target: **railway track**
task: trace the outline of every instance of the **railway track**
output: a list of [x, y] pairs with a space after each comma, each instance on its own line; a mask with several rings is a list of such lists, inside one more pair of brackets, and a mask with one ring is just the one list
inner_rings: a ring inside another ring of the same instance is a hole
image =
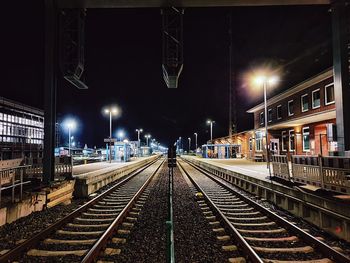
[[[158, 159], [152, 163], [130, 174], [124, 179], [68, 215], [0, 257], [0, 262], [20, 261], [25, 262], [92, 262], [98, 257], [110, 238], [117, 233], [127, 233], [139, 211], [140, 200], [146, 197], [148, 193], [145, 190], [152, 179], [164, 163], [164, 159]], [[116, 242], [120, 242], [124, 240], [116, 238]], [[116, 253], [116, 250], [111, 250], [111, 253]]]
[[[198, 202], [213, 227], [213, 231], [218, 234], [217, 239], [222, 240], [223, 248], [228, 247], [224, 244], [232, 244], [231, 237], [236, 241], [237, 249], [241, 250], [247, 257], [247, 262], [295, 263], [299, 262], [308, 263], [326, 263], [333, 262], [350, 263], [350, 259], [340, 252], [335, 248], [329, 246], [317, 238], [311, 235], [305, 230], [301, 229], [255, 201], [238, 191], [231, 185], [219, 179], [200, 168], [183, 160], [178, 162], [181, 168], [198, 190], [204, 196]], [[231, 258], [229, 262], [237, 262]]]

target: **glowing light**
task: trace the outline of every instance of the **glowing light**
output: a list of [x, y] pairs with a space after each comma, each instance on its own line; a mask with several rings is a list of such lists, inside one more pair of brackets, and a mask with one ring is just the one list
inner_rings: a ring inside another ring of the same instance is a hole
[[73, 119], [67, 119], [64, 121], [64, 125], [67, 129], [71, 130], [75, 130], [77, 125], [77, 122]]
[[110, 105], [112, 106], [105, 107], [103, 110], [105, 114], [111, 114], [112, 116], [116, 116], [120, 115], [121, 111], [121, 110], [118, 106], [114, 105]]
[[125, 132], [122, 130], [121, 130], [117, 132], [117, 137], [121, 139], [123, 139], [125, 135]]

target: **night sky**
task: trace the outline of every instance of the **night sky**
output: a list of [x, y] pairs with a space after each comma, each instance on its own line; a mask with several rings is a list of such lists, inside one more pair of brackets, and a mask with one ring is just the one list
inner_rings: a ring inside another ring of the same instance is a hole
[[[233, 53], [233, 69], [232, 73], [237, 93], [238, 131], [253, 128], [253, 118], [244, 111], [262, 101], [262, 92], [253, 91], [247, 84], [246, 73], [258, 67], [265, 66], [278, 70], [281, 80], [277, 87], [269, 91], [270, 96], [322, 71], [332, 65], [331, 44], [331, 15], [327, 6], [301, 6], [294, 7], [186, 8], [184, 18], [184, 69], [180, 78], [178, 89], [168, 89], [162, 79], [161, 62], [161, 18], [159, 9], [88, 9], [86, 22], [85, 69], [84, 77], [89, 90], [78, 90], [61, 79], [58, 88], [57, 114], [61, 119], [70, 114], [79, 119], [79, 130], [76, 134], [77, 139], [82, 145], [101, 146], [109, 133], [108, 119], [101, 114], [103, 106], [116, 102], [122, 109], [122, 116], [113, 123], [115, 130], [120, 127], [126, 130], [130, 139], [136, 140], [135, 129], [140, 127], [164, 144], [171, 144], [180, 136], [187, 138], [197, 131], [200, 144], [209, 139], [209, 128], [205, 123], [208, 117], [215, 120], [214, 137], [227, 135], [228, 129], [229, 58], [228, 15], [232, 13]], [[43, 109], [44, 43], [44, 10], [43, 1], [32, 0], [24, 1], [20, 7], [13, 2], [2, 8], [1, 39], [1, 62], [0, 96], [22, 102]]]

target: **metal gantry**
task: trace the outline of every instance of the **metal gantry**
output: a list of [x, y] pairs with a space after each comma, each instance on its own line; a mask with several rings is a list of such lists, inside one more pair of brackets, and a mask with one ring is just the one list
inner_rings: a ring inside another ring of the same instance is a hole
[[180, 8], [171, 7], [161, 9], [162, 19], [162, 62], [163, 78], [168, 88], [177, 88], [178, 84], [178, 80], [183, 68], [183, 19], [184, 9]]

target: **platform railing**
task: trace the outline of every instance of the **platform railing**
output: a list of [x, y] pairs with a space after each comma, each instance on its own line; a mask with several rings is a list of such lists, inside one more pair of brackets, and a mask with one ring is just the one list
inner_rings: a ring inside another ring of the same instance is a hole
[[[71, 177], [72, 175], [72, 170], [71, 157], [70, 157], [64, 156], [66, 157], [56, 157], [55, 160], [55, 176], [60, 177]], [[26, 175], [31, 178], [39, 178], [42, 176], [43, 172], [43, 162], [42, 158], [37, 158], [33, 159], [31, 158], [27, 158], [26, 157], [25, 162], [28, 166], [26, 170]]]
[[291, 177], [290, 172], [288, 159], [286, 155], [272, 155], [271, 160], [272, 161], [273, 175], [279, 178], [281, 178], [287, 180], [291, 180]]
[[350, 157], [330, 156], [326, 156], [316, 155], [312, 156], [298, 155], [292, 155], [291, 160], [292, 172], [290, 172], [288, 159], [286, 155], [273, 155], [272, 158], [273, 175], [286, 180], [300, 183], [312, 185], [328, 190], [350, 194]]
[[16, 200], [15, 199], [15, 191], [18, 186], [19, 188], [19, 201], [21, 201], [23, 197], [23, 185], [30, 183], [30, 181], [24, 181], [25, 170], [29, 167], [27, 166], [18, 166], [16, 167], [8, 168], [0, 170], [0, 207], [1, 205], [2, 197], [2, 193], [4, 190], [11, 189], [11, 201], [13, 204]]

